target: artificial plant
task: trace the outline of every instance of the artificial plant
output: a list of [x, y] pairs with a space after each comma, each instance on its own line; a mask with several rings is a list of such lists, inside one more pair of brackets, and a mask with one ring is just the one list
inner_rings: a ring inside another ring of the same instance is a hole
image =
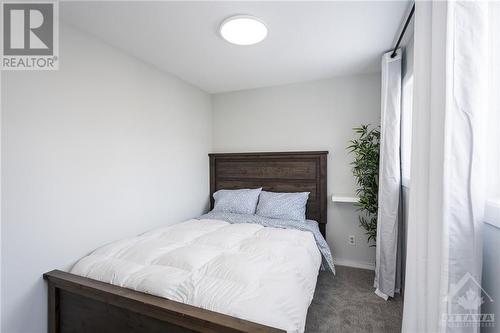
[[350, 145], [347, 148], [349, 152], [354, 154], [354, 160], [351, 162], [353, 175], [356, 179], [357, 186], [356, 193], [359, 198], [359, 202], [355, 204], [360, 212], [359, 218], [359, 222], [366, 232], [368, 242], [373, 241], [374, 244], [376, 240], [377, 226], [378, 196], [379, 159], [380, 143], [380, 134], [379, 127], [372, 127], [369, 125], [363, 125], [353, 129], [358, 138], [350, 141]]

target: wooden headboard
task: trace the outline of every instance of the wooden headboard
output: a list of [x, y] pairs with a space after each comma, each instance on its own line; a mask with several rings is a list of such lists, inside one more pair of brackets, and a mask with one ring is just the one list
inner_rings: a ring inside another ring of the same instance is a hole
[[210, 209], [214, 206], [213, 193], [220, 189], [262, 188], [267, 191], [280, 192], [310, 192], [306, 210], [306, 217], [319, 223], [321, 233], [325, 236], [327, 219], [327, 151], [309, 151], [305, 152], [277, 152], [255, 153], [229, 153], [209, 154], [210, 160]]

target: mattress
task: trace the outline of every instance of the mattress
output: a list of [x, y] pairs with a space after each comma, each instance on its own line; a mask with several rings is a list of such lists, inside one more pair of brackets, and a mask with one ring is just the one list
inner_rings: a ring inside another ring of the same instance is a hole
[[202, 219], [189, 221], [157, 229], [135, 237], [122, 240], [103, 246], [77, 262], [72, 269], [71, 273], [119, 286], [158, 296], [292, 332], [303, 332], [308, 308], [312, 300], [322, 258], [312, 233], [294, 229], [273, 228], [251, 223], [233, 224], [219, 220]]

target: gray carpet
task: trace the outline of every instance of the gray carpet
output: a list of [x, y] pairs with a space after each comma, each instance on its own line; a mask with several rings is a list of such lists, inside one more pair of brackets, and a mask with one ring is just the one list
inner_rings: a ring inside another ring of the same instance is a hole
[[336, 266], [337, 274], [333, 277], [332, 273], [320, 272], [314, 298], [308, 312], [306, 327], [306, 333], [341, 333], [346, 332], [351, 333], [364, 332], [385, 333], [400, 332], [401, 328], [402, 308], [402, 298], [399, 296], [391, 300], [385, 301], [374, 294], [373, 281], [374, 275], [373, 271], [340, 266]]

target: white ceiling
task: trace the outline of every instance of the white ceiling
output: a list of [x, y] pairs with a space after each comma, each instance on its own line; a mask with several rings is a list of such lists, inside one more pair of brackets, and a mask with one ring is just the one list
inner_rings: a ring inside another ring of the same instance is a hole
[[[374, 72], [379, 71], [380, 55], [392, 47], [409, 5], [408, 1], [330, 2], [160, 2], [129, 1], [119, 2], [70, 2], [60, 2], [60, 15], [64, 21], [93, 34], [116, 47], [211, 93], [216, 93], [328, 78], [335, 76]], [[238, 46], [227, 43], [218, 36], [218, 27], [221, 21], [235, 14], [250, 14], [259, 17], [267, 24], [269, 31], [268, 37], [261, 43], [250, 46]]]

